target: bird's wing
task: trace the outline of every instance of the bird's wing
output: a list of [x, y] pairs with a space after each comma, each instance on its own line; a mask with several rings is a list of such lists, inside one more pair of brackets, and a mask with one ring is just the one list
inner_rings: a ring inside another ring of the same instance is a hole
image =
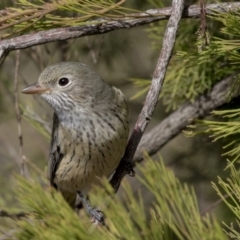
[[49, 173], [50, 185], [56, 188], [57, 190], [57, 186], [54, 182], [55, 174], [57, 170], [58, 166], [61, 161], [63, 157], [63, 154], [61, 154], [60, 149], [60, 147], [58, 141], [58, 135], [59, 121], [57, 116], [54, 112], [53, 121], [52, 132], [50, 150], [49, 157], [49, 161], [48, 165]]

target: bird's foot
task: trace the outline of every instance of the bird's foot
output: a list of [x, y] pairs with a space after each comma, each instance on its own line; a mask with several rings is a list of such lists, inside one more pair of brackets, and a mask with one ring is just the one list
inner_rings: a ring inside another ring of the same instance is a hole
[[93, 208], [89, 211], [90, 217], [91, 215], [91, 220], [95, 223], [102, 223], [100, 224], [105, 225], [104, 216], [103, 211], [102, 213], [99, 209], [95, 208]]
[[127, 161], [123, 161], [124, 167], [126, 171], [129, 176], [134, 177], [135, 176], [135, 172], [133, 168], [133, 164], [131, 162]]
[[95, 208], [92, 207], [88, 199], [85, 197], [84, 196], [79, 190], [77, 193], [79, 196], [86, 210], [90, 216], [92, 221], [95, 223], [99, 223], [103, 225], [105, 225], [104, 216], [104, 215], [99, 209]]

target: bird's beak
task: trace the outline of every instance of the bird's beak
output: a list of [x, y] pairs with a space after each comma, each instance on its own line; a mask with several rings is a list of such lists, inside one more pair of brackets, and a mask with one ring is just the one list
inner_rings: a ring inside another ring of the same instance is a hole
[[41, 94], [47, 91], [49, 89], [41, 86], [37, 83], [35, 84], [33, 84], [27, 87], [22, 90], [22, 93], [27, 94]]

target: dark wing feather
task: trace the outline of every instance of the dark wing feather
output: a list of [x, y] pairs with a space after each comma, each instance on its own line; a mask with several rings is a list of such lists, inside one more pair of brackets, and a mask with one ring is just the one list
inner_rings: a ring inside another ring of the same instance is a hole
[[57, 170], [58, 166], [61, 161], [63, 157], [63, 154], [61, 154], [60, 149], [60, 147], [58, 141], [58, 135], [59, 121], [57, 116], [54, 112], [53, 119], [52, 133], [49, 157], [49, 162], [48, 166], [49, 172], [50, 185], [56, 188], [57, 190], [57, 186], [54, 182], [55, 174]]

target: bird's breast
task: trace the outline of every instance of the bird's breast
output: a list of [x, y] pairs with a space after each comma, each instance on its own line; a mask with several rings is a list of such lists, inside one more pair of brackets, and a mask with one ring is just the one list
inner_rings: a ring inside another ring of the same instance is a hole
[[63, 154], [63, 158], [56, 172], [55, 182], [60, 188], [73, 191], [82, 190], [89, 187], [92, 183], [96, 183], [100, 181], [99, 179], [104, 176], [108, 177], [112, 174], [118, 165], [121, 158], [124, 152], [128, 136], [128, 130], [127, 123], [125, 124], [121, 121], [113, 118], [97, 114], [96, 116], [89, 119], [85, 124], [81, 123], [77, 126], [73, 124], [74, 128], [65, 128], [63, 125], [59, 127], [58, 140], [61, 147], [61, 153]]

